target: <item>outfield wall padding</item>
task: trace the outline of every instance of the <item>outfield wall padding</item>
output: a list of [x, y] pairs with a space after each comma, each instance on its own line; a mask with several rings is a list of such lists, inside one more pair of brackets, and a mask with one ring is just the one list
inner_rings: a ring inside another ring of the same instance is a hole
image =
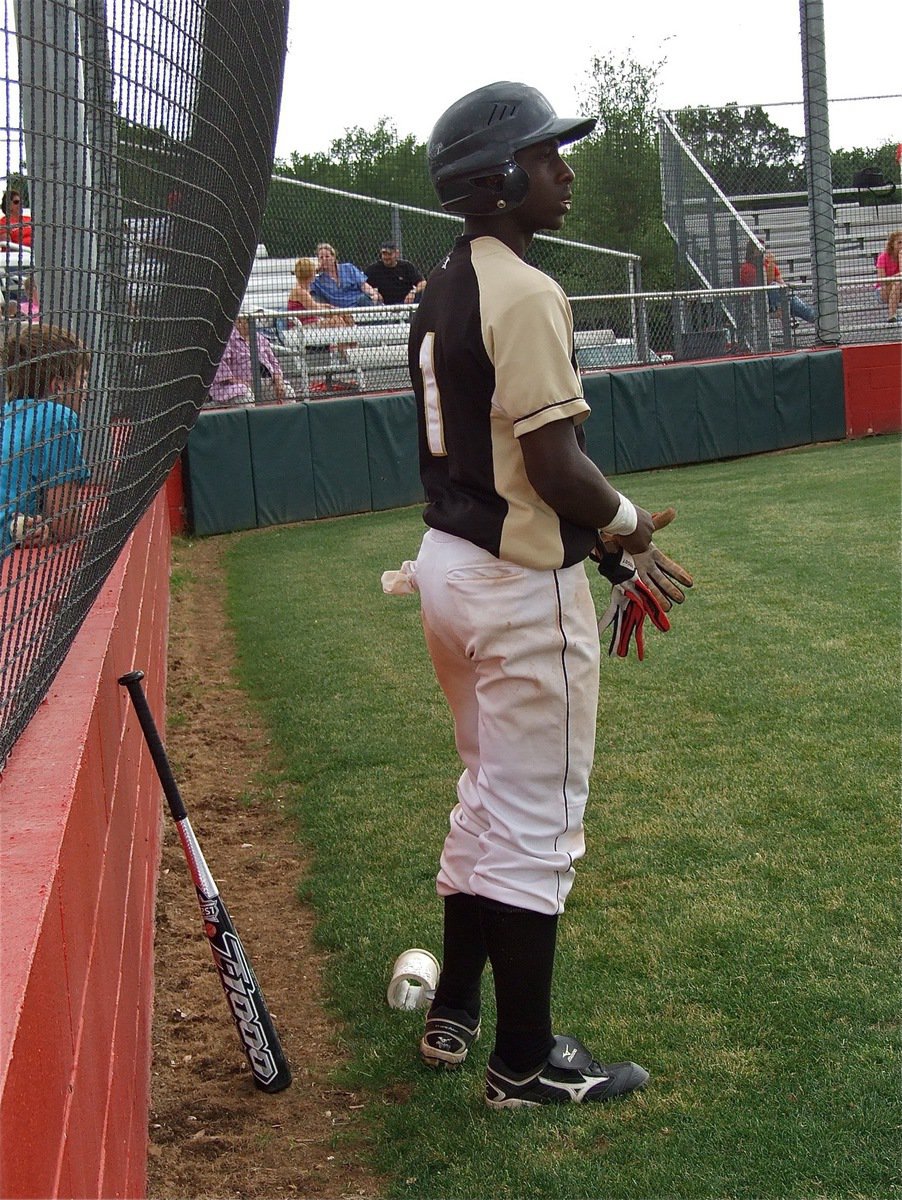
[[186, 453], [192, 528], [199, 533], [213, 534], [257, 527], [258, 521], [248, 420], [249, 412], [253, 411], [255, 422], [265, 410], [234, 408], [201, 412], [189, 436]]
[[842, 351], [846, 413], [846, 435], [851, 438], [898, 431], [902, 422], [900, 399], [902, 375], [902, 345], [897, 343], [889, 345], [847, 347]]
[[696, 379], [698, 414], [697, 428], [699, 461], [710, 461], [737, 456], [740, 452], [740, 439], [737, 406], [736, 374], [732, 362], [711, 363], [704, 372], [697, 372]]
[[[386, 394], [256, 408], [202, 412], [189, 438], [187, 458], [192, 529], [200, 535], [421, 503], [414, 400], [411, 394]], [[826, 350], [766, 357], [637, 368], [586, 375], [583, 387], [593, 411], [585, 424], [588, 454], [602, 471], [612, 475], [728, 458], [845, 437], [847, 424], [842, 351]]]
[[373, 510], [380, 510], [418, 503], [423, 497], [418, 461], [418, 444], [415, 403], [413, 394], [383, 396], [380, 403], [366, 404], [364, 408], [369, 471]]
[[[365, 405], [369, 403], [360, 396], [341, 400], [321, 401], [308, 405], [310, 427], [311, 463], [317, 518], [330, 517], [372, 510], [372, 503], [366, 435]], [[251, 417], [257, 415], [251, 410]]]
[[308, 407], [304, 405], [290, 405], [246, 410], [254, 416], [247, 421], [248, 427], [254, 495], [253, 525], [266, 526], [311, 519], [318, 515], [311, 462], [311, 437]]

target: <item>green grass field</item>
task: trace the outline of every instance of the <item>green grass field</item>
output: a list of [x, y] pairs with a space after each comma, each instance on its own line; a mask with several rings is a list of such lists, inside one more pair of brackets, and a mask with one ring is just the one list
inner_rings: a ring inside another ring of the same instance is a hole
[[[556, 1028], [582, 1037], [602, 1057], [634, 1057], [653, 1074], [646, 1094], [612, 1106], [492, 1113], [482, 1104], [482, 1076], [493, 1029], [490, 976], [485, 979], [485, 1034], [462, 1072], [437, 1076], [419, 1067], [415, 1050], [423, 1014], [391, 1011], [384, 998], [392, 962], [409, 945], [440, 951], [440, 908], [432, 882], [458, 772], [450, 722], [423, 645], [417, 599], [383, 596], [379, 573], [415, 556], [423, 528], [419, 508], [267, 530], [236, 539], [228, 554], [229, 610], [239, 634], [240, 676], [271, 730], [296, 802], [299, 836], [313, 852], [312, 873], [298, 884], [319, 912], [319, 940], [331, 953], [330, 1002], [344, 1023], [354, 1088], [369, 1089], [376, 1164], [394, 1179], [391, 1196], [626, 1198], [887, 1198], [897, 1193], [899, 1153], [898, 978], [900, 443], [894, 437], [619, 478], [616, 484], [650, 510], [674, 503], [680, 515], [659, 542], [695, 574], [697, 584], [666, 636], [649, 631], [645, 662], [603, 659], [597, 756], [587, 820], [588, 849], [561, 925], [555, 995]], [[599, 608], [608, 588], [595, 576]]]

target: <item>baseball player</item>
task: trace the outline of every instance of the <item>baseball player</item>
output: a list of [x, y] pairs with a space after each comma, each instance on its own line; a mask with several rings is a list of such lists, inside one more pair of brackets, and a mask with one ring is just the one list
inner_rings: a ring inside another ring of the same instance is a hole
[[581, 425], [588, 413], [573, 353], [572, 314], [565, 293], [552, 279], [523, 261], [535, 232], [561, 229], [571, 207], [574, 176], [560, 149], [592, 132], [594, 119], [559, 119], [541, 92], [520, 83], [498, 82], [464, 96], [440, 117], [427, 144], [430, 174], [445, 210], [465, 215], [464, 233], [430, 277], [412, 324], [408, 359], [418, 406], [421, 474], [427, 499], [425, 536], [410, 573], [419, 592], [427, 647], [454, 718], [456, 743], [463, 765], [436, 883], [444, 904], [443, 966], [420, 1045], [422, 1060], [432, 1068], [459, 1068], [480, 1031], [480, 981], [487, 960], [491, 962], [497, 1005], [495, 1043], [486, 1074], [486, 1101], [495, 1108], [610, 1099], [644, 1086], [649, 1074], [633, 1062], [602, 1064], [577, 1038], [552, 1033], [551, 994], [557, 927], [584, 846], [583, 817], [594, 750], [599, 682], [599, 631], [583, 560], [592, 553], [608, 551], [635, 583], [629, 551], [654, 567], [648, 580], [663, 602], [646, 610], [658, 616], [683, 594], [671, 581], [692, 582], [672, 561], [652, 563], [654, 517], [615, 490], [584, 452]]

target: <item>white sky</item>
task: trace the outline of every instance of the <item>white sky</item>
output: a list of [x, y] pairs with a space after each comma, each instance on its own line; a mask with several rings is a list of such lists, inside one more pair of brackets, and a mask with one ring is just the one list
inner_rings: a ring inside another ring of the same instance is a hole
[[[499, 79], [519, 80], [540, 88], [561, 115], [576, 115], [576, 99], [593, 55], [630, 52], [643, 65], [667, 59], [659, 75], [659, 106], [773, 103], [803, 99], [799, 0], [753, 0], [733, 6], [697, 0], [577, 0], [553, 7], [498, 0], [349, 0], [334, 4], [290, 0], [289, 42], [276, 156], [323, 151], [350, 126], [372, 129], [382, 116], [393, 120], [399, 133], [425, 141], [436, 118], [450, 103], [471, 89]], [[898, 0], [824, 0], [828, 92], [831, 99], [902, 92], [897, 66], [902, 22]], [[902, 141], [902, 99], [830, 105], [831, 146], [835, 149]], [[803, 109], [770, 109], [771, 118], [801, 134]]]

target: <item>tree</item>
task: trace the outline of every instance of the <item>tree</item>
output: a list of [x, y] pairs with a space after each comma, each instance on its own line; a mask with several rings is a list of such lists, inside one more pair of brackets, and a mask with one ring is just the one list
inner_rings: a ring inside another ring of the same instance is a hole
[[435, 208], [435, 197], [428, 179], [425, 146], [418, 144], [412, 134], [401, 138], [393, 122], [383, 116], [371, 131], [358, 126], [346, 129], [341, 137], [333, 140], [325, 153], [303, 155], [293, 152], [288, 161], [275, 160], [275, 173], [393, 201]]
[[[594, 57], [586, 72], [587, 80], [580, 106], [582, 114], [598, 118], [595, 133], [565, 151], [577, 174], [576, 203], [561, 237], [640, 255], [645, 288], [669, 287], [673, 278], [673, 250], [663, 227], [657, 145], [657, 81], [662, 62], [645, 65], [628, 55]], [[310, 155], [292, 154], [288, 161], [276, 161], [275, 174], [434, 211], [440, 207], [428, 177], [426, 147], [411, 136], [401, 138], [392, 122], [383, 117], [371, 131], [354, 126], [332, 142], [327, 152]], [[384, 213], [351, 212], [351, 202], [295, 189], [286, 184], [271, 189], [263, 237], [271, 254], [303, 253], [322, 236], [350, 256], [372, 252], [377, 223], [386, 219]], [[625, 265], [622, 259], [601, 259], [563, 247], [535, 251], [570, 294], [624, 290]], [[452, 232], [446, 223], [404, 214], [404, 251], [425, 267], [442, 257]]]
[[18, 192], [22, 200], [22, 207], [25, 208], [29, 207], [30, 203], [28, 187], [28, 180], [23, 170], [11, 171], [7, 177], [5, 183], [4, 190], [7, 195], [13, 192]]
[[594, 136], [625, 148], [654, 144], [657, 127], [656, 104], [659, 71], [666, 63], [665, 59], [647, 65], [636, 61], [629, 52], [620, 58], [610, 53], [602, 57], [594, 56], [586, 72], [587, 80], [586, 90], [581, 99], [581, 113], [598, 118]]
[[673, 276], [673, 254], [661, 221], [661, 194], [656, 136], [658, 75], [665, 60], [645, 65], [630, 54], [595, 56], [587, 72], [587, 84], [580, 103], [581, 114], [598, 118], [594, 133], [576, 145], [566, 154], [576, 173], [576, 203], [564, 236], [641, 255], [644, 288], [650, 289], [669, 286]]
[[856, 173], [867, 167], [876, 167], [886, 180], [896, 182], [898, 197], [899, 191], [899, 166], [896, 159], [897, 143], [887, 142], [879, 146], [871, 148], [865, 147], [834, 151], [831, 156], [833, 189], [854, 187], [853, 180]]
[[720, 108], [685, 108], [675, 114], [675, 125], [701, 163], [727, 195], [767, 194], [805, 190], [805, 172], [803, 158], [803, 138], [793, 136], [789, 130], [773, 122], [761, 106], [741, 108], [734, 102]]

